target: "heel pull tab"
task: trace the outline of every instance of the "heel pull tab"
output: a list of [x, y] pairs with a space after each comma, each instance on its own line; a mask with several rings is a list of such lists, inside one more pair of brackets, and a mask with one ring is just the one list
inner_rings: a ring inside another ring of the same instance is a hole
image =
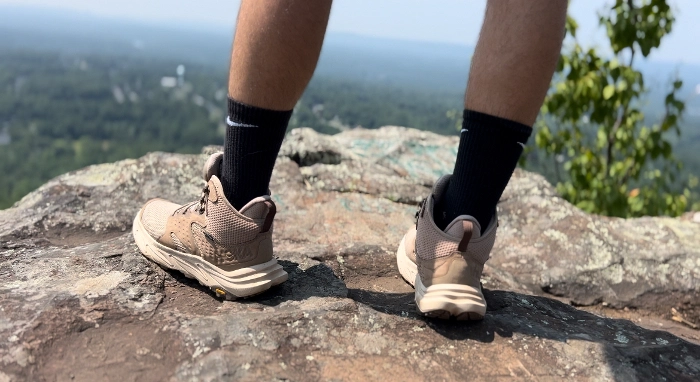
[[463, 220], [462, 222], [464, 234], [458, 246], [458, 251], [462, 252], [466, 252], [469, 243], [472, 237], [473, 233], [473, 224], [471, 221]]
[[276, 206], [274, 202], [269, 201], [265, 201], [265, 205], [266, 204], [268, 208], [268, 212], [266, 217], [262, 228], [262, 232], [268, 232], [272, 226], [274, 218], [276, 214]]

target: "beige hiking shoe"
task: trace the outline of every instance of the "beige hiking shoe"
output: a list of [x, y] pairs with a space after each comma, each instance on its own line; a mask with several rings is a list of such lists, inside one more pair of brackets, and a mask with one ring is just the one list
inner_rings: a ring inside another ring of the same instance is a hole
[[138, 213], [133, 223], [133, 234], [136, 244], [146, 257], [167, 268], [178, 270], [212, 289], [218, 297], [230, 299], [255, 295], [287, 280], [288, 275], [273, 257], [272, 232], [276, 206], [268, 194], [252, 200], [238, 211], [226, 199], [218, 175], [223, 153], [218, 153], [211, 156], [204, 167], [204, 178], [206, 183], [201, 200], [180, 206], [162, 199], [149, 200]]
[[416, 226], [411, 227], [400, 243], [397, 253], [397, 264], [402, 277], [415, 287], [415, 300], [419, 311], [424, 315], [446, 319], [453, 317], [459, 320], [482, 320], [486, 311], [486, 304], [481, 288], [480, 279], [485, 262], [489, 259], [496, 235], [497, 217], [495, 213], [483, 235], [479, 224], [474, 217], [467, 215], [457, 216], [443, 232], [435, 224], [433, 218], [433, 208], [443, 195], [451, 175], [445, 175], [437, 181], [430, 196], [424, 200], [417, 214]]

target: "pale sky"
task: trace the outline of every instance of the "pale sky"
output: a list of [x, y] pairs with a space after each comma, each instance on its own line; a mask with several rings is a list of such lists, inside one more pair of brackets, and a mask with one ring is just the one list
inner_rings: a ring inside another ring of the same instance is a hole
[[[343, 32], [378, 37], [474, 45], [478, 36], [486, 1], [482, 0], [335, 0], [328, 28], [329, 32]], [[197, 27], [206, 26], [211, 29], [232, 30], [240, 0], [130, 0], [108, 1], [80, 0], [0, 0], [0, 5], [38, 6], [77, 11], [115, 18], [163, 24], [174, 24]], [[652, 60], [700, 64], [700, 51], [697, 47], [697, 40], [700, 36], [700, 0], [669, 0], [677, 10], [677, 19], [672, 35], [663, 41], [661, 49], [652, 55]], [[605, 34], [597, 25], [596, 11], [607, 4], [611, 4], [612, 0], [573, 0], [569, 10], [581, 26], [579, 37], [586, 44], [605, 44]]]

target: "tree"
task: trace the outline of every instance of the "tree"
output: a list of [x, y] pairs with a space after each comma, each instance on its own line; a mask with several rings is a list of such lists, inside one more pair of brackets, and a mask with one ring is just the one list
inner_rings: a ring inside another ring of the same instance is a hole
[[599, 15], [600, 25], [606, 29], [614, 57], [606, 58], [593, 48], [584, 49], [576, 38], [577, 22], [569, 16], [566, 25], [569, 42], [563, 51], [555, 76], [558, 81], [546, 98], [542, 110], [544, 117], [537, 123], [536, 144], [566, 176], [558, 181], [557, 188], [563, 197], [585, 211], [607, 215], [625, 217], [647, 215], [678, 215], [686, 210], [691, 191], [686, 187], [683, 193], [672, 192], [681, 164], [674, 158], [668, 133], [680, 134], [678, 123], [685, 106], [676, 96], [683, 82], [675, 78], [664, 100], [664, 114], [658, 123], [649, 126], [641, 107], [641, 100], [646, 90], [642, 73], [634, 68], [634, 63], [640, 54], [646, 58], [671, 31], [675, 19], [667, 0], [616, 0], [614, 4]]

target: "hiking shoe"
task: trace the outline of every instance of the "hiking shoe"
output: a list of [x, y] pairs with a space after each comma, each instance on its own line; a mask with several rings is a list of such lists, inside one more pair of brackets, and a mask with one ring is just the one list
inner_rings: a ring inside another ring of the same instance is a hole
[[486, 311], [486, 303], [481, 288], [480, 279], [485, 262], [489, 259], [496, 235], [497, 217], [495, 212], [483, 236], [479, 222], [471, 215], [461, 215], [454, 219], [443, 232], [434, 224], [433, 213], [434, 207], [443, 195], [451, 175], [445, 175], [437, 181], [430, 196], [423, 201], [416, 217], [416, 225], [410, 228], [402, 240], [397, 252], [397, 264], [402, 277], [415, 287], [415, 299], [418, 310], [424, 315], [446, 319], [454, 317], [458, 320], [482, 320]]
[[227, 200], [218, 176], [223, 153], [218, 153], [211, 156], [204, 166], [204, 178], [207, 183], [200, 200], [182, 206], [162, 199], [149, 200], [136, 216], [133, 225], [133, 235], [136, 243], [143, 254], [163, 267], [180, 271], [186, 276], [197, 280], [214, 291], [218, 297], [233, 299], [255, 295], [287, 280], [288, 275], [273, 256], [272, 232], [276, 206], [268, 194], [252, 200], [238, 211]]

